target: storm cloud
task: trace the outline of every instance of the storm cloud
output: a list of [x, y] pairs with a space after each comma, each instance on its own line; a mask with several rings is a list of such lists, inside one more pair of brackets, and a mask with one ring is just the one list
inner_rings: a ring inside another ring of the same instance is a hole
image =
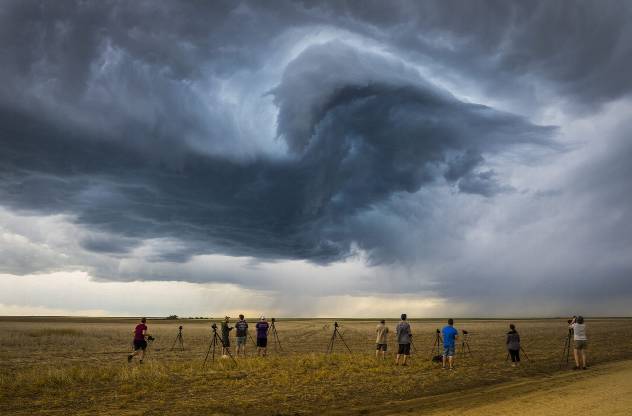
[[[178, 280], [234, 283], [255, 289], [284, 287], [271, 271], [249, 273], [248, 264], [297, 261], [329, 268], [360, 259], [367, 267], [391, 277], [383, 280], [362, 274], [320, 290], [300, 278], [298, 286], [325, 293], [421, 292], [431, 290], [440, 297], [489, 299], [491, 286], [503, 297], [515, 284], [546, 299], [559, 297], [574, 281], [578, 298], [591, 293], [600, 274], [618, 294], [630, 293], [626, 278], [632, 266], [623, 256], [632, 246], [625, 224], [631, 218], [626, 177], [630, 159], [622, 108], [627, 108], [632, 85], [625, 69], [632, 66], [632, 9], [626, 2], [393, 2], [210, 2], [64, 2], [6, 1], [0, 7], [0, 204], [6, 211], [0, 270], [14, 274], [80, 269], [102, 280]], [[67, 239], [49, 244], [37, 233], [10, 223], [12, 215], [63, 219]], [[207, 256], [239, 257], [243, 275], [203, 270]], [[29, 261], [28, 247], [40, 241], [38, 262]], [[609, 262], [587, 261], [608, 254]], [[574, 125], [602, 126], [594, 131]]]

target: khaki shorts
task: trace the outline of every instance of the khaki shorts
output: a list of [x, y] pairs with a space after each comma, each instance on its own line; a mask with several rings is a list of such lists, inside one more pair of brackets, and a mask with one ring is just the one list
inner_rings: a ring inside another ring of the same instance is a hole
[[582, 350], [587, 349], [588, 345], [588, 341], [584, 340], [575, 340], [574, 343], [574, 348], [577, 350]]

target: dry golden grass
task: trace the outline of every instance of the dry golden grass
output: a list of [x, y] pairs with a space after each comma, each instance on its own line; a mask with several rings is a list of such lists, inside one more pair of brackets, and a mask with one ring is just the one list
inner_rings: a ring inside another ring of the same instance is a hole
[[[341, 321], [341, 332], [355, 354], [346, 354], [341, 344], [337, 344], [336, 353], [330, 356], [324, 354], [333, 328], [331, 320], [283, 320], [276, 322], [284, 352], [275, 352], [271, 345], [268, 358], [253, 357], [253, 344], [248, 344], [249, 358], [240, 358], [237, 367], [228, 360], [218, 360], [202, 369], [202, 363], [210, 341], [210, 321], [148, 321], [149, 330], [157, 339], [148, 352], [146, 363], [141, 367], [136, 360], [130, 365], [125, 362], [135, 321], [116, 319], [5, 319], [0, 324], [0, 414], [24, 415], [43, 414], [107, 414], [130, 415], [159, 414], [321, 414], [338, 410], [370, 415], [372, 407], [390, 401], [404, 400], [488, 385], [521, 378], [547, 376], [559, 371], [560, 356], [566, 333], [565, 320], [535, 320], [515, 321], [523, 339], [523, 345], [531, 360], [518, 369], [511, 368], [505, 360], [504, 337], [509, 321], [457, 320], [455, 327], [471, 331], [473, 356], [457, 360], [457, 371], [447, 372], [429, 361], [435, 328], [442, 326], [440, 321], [412, 321], [416, 349], [409, 367], [394, 367], [393, 362], [394, 341], [389, 344], [390, 350], [387, 362], [376, 361], [374, 355], [374, 321]], [[590, 361], [595, 364], [632, 357], [632, 319], [587, 320], [591, 340]], [[184, 325], [185, 352], [170, 351], [179, 325]], [[394, 328], [396, 321], [389, 321], [389, 327]]]

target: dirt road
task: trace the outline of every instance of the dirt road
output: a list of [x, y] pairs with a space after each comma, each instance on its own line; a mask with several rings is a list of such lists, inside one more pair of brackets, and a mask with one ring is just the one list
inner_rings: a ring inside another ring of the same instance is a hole
[[595, 416], [603, 415], [612, 416], [628, 416], [632, 414], [632, 360], [589, 368], [585, 371], [569, 371], [548, 377], [528, 379], [486, 388], [482, 388], [466, 392], [425, 398], [421, 399], [389, 404], [388, 408], [376, 409], [366, 414], [417, 415], [446, 416], [450, 415], [469, 416], [503, 416], [507, 415], [518, 416], [549, 416], [581, 414]]
[[[632, 416], [632, 361], [624, 361], [592, 367], [585, 371], [569, 371], [549, 376], [529, 378], [493, 386], [479, 388], [461, 392], [388, 403], [363, 409], [353, 409], [360, 414], [377, 415], [478, 416], [565, 416], [577, 414], [596, 416]], [[457, 372], [447, 377], [459, 376]]]

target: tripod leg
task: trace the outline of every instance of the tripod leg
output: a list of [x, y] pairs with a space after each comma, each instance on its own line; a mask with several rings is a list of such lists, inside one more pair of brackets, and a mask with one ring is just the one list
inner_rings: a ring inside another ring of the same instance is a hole
[[527, 360], [528, 361], [530, 361], [530, 359], [527, 354], [523, 347], [522, 346], [520, 348], [522, 352]]
[[237, 364], [237, 363], [235, 359], [231, 353], [229, 348], [226, 347], [223, 341], [219, 336], [220, 335], [215, 334], [215, 335], [219, 340], [223, 350], [227, 352], [227, 354], [231, 359], [236, 366]]
[[336, 328], [335, 334], [337, 333], [340, 339], [343, 343], [347, 349], [350, 354], [352, 352], [346, 343], [344, 339], [338, 330]]
[[170, 351], [173, 351], [177, 342], [179, 338], [179, 336], [177, 335], [171, 348]]
[[327, 350], [327, 354], [331, 354], [333, 351], [335, 336], [336, 332], [334, 330], [334, 332], [332, 335], [328, 344]]
[[214, 347], [213, 343], [214, 344], [215, 339], [213, 338], [212, 342], [209, 345], [209, 349], [208, 349], [204, 360], [203, 367], [204, 369], [210, 352], [212, 350], [210, 349]]
[[276, 344], [278, 344], [279, 350], [282, 351], [283, 351], [283, 349], [281, 345], [280, 338], [279, 340], [278, 334], [276, 330], [276, 328], [274, 328], [274, 335]]

